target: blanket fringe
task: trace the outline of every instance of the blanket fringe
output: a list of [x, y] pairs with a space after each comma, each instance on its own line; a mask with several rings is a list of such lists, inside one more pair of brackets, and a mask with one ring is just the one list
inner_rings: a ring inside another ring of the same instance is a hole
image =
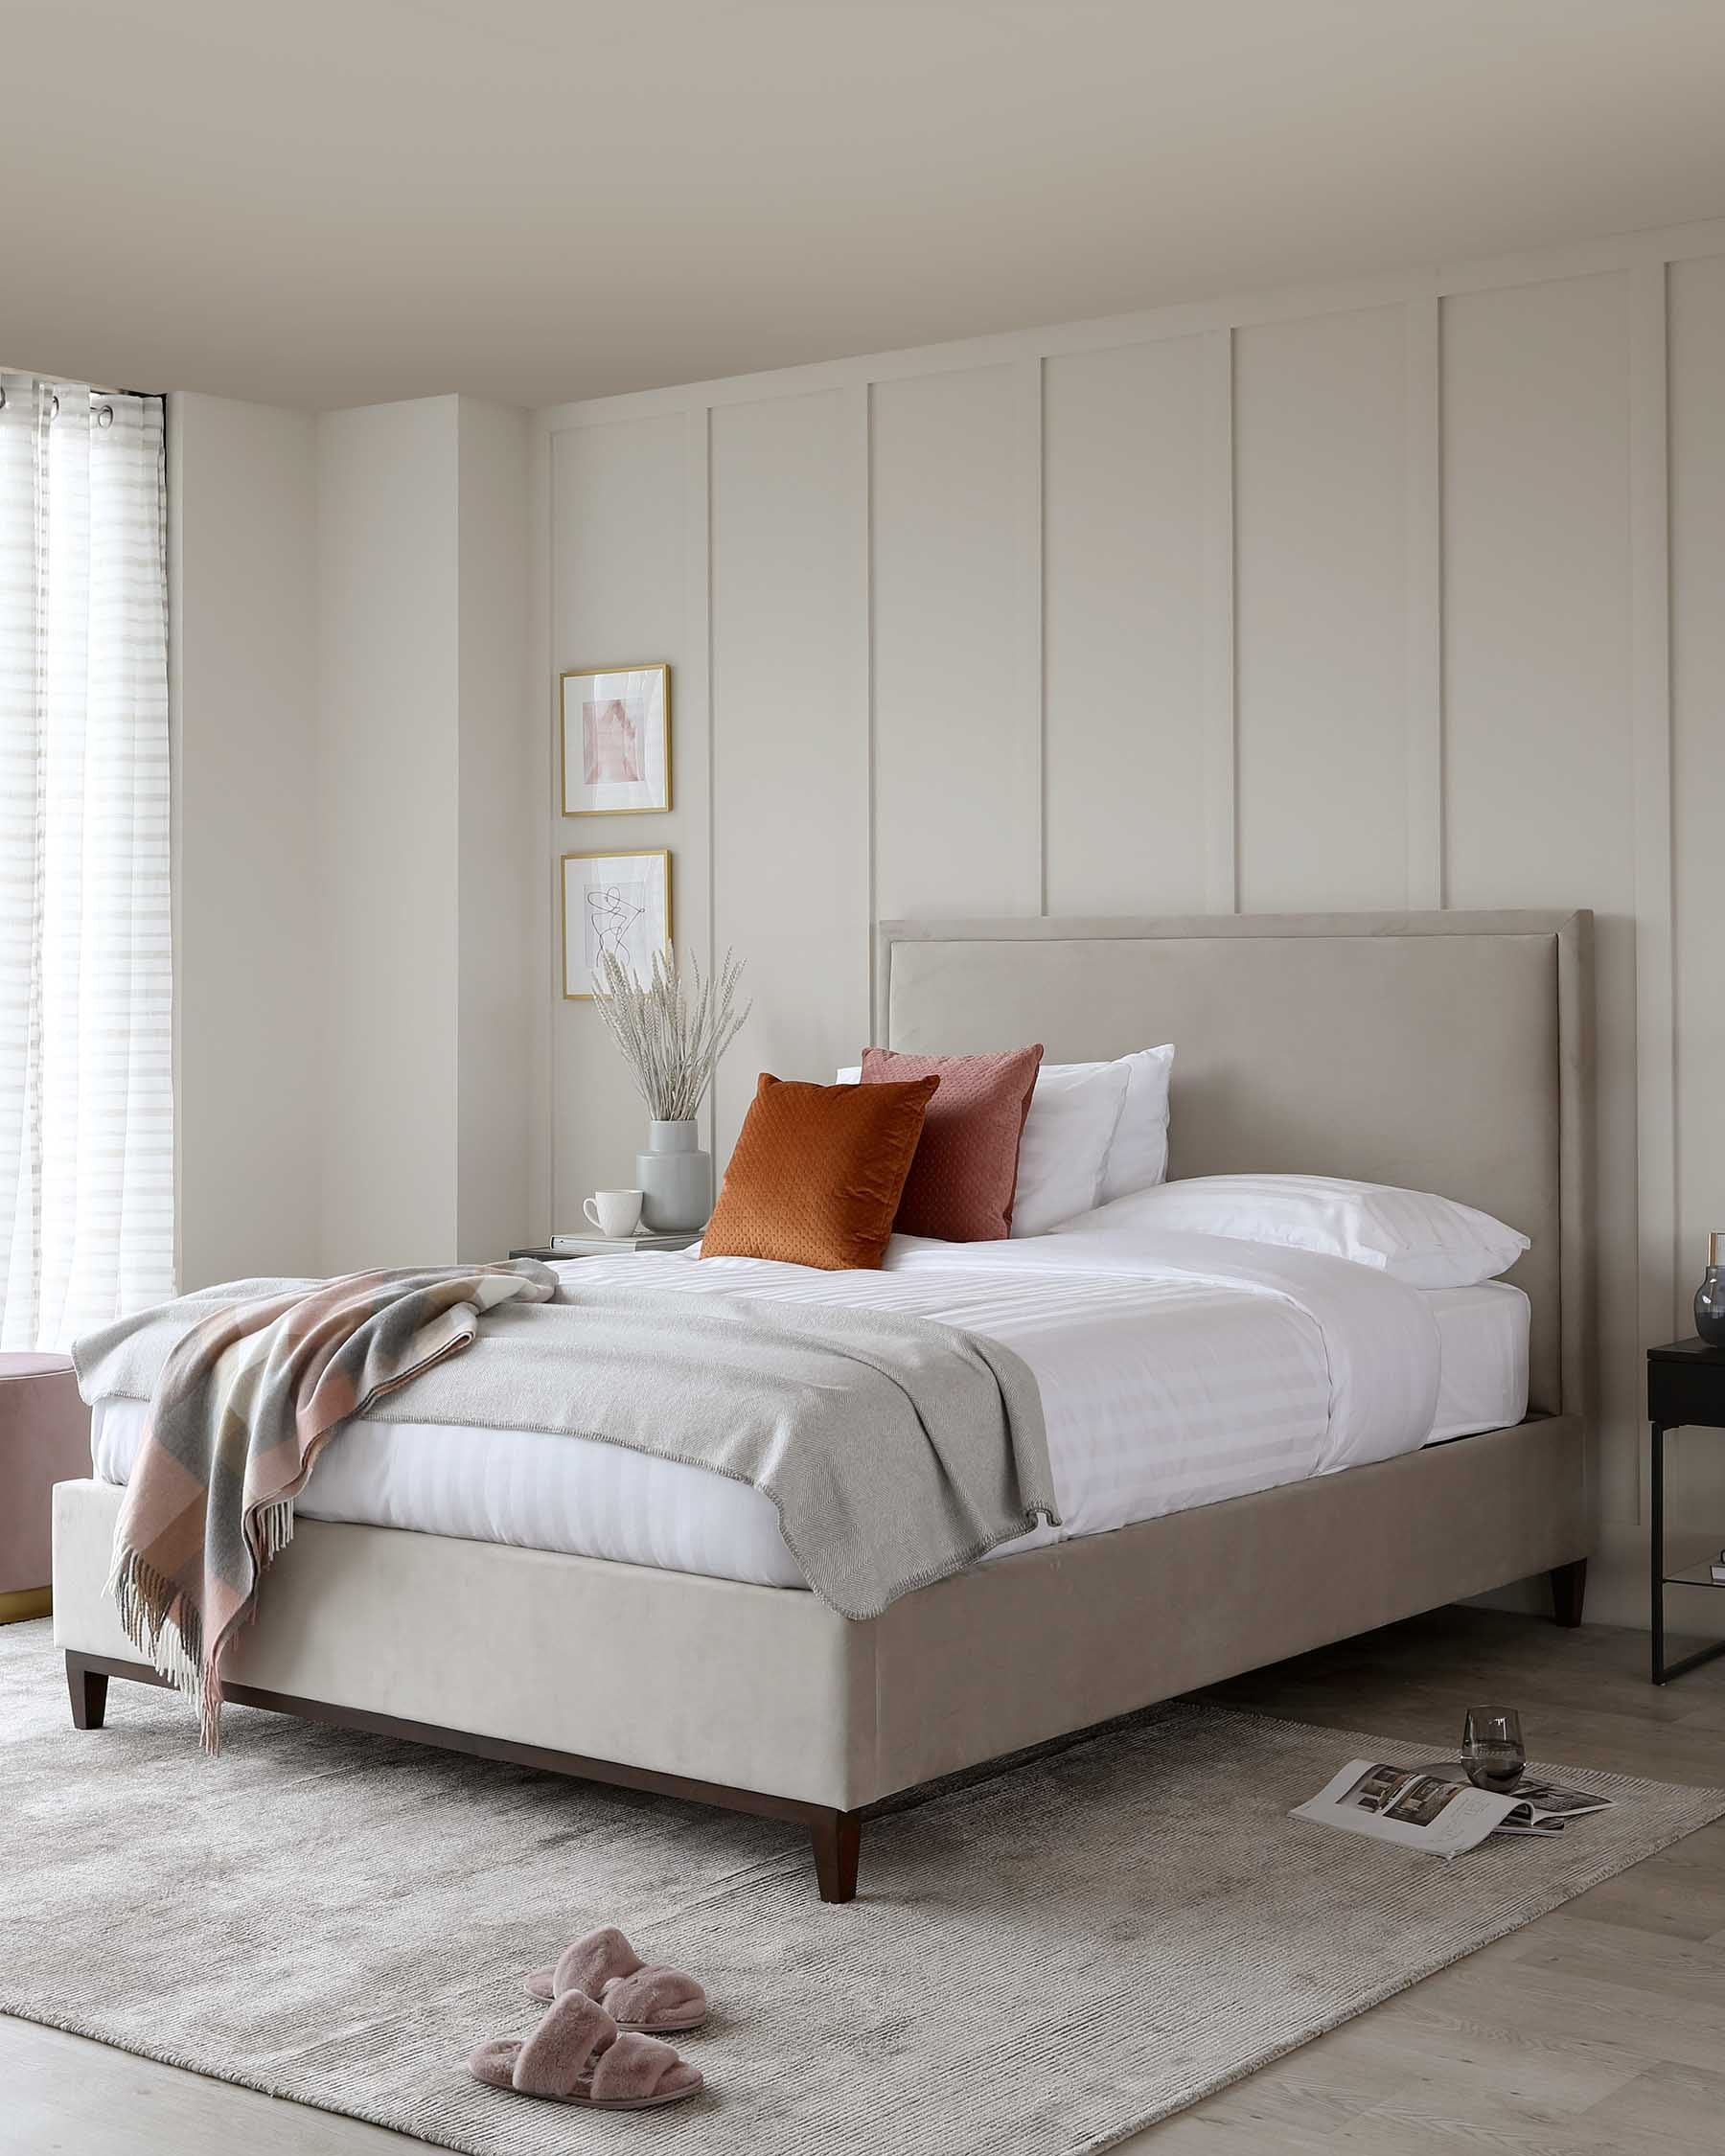
[[[205, 1642], [200, 1612], [177, 1585], [132, 1548], [118, 1541], [106, 1588], [126, 1636], [156, 1671], [185, 1695], [198, 1712], [200, 1745], [210, 1756], [219, 1755], [222, 1691], [218, 1664], [223, 1640]], [[288, 1496], [256, 1508], [249, 1539], [261, 1572], [291, 1544], [294, 1532], [294, 1502]]]
[[221, 1693], [216, 1668], [205, 1666], [200, 1615], [179, 1588], [133, 1548], [117, 1544], [107, 1587], [126, 1635], [155, 1670], [184, 1694], [198, 1710], [201, 1746], [213, 1755], [218, 1752]]
[[261, 1568], [267, 1568], [292, 1542], [294, 1530], [294, 1502], [290, 1496], [263, 1505], [256, 1516], [256, 1543]]

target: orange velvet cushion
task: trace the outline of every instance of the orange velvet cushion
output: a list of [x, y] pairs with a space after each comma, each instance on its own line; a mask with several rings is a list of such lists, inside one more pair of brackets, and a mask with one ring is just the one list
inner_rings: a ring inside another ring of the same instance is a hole
[[861, 1064], [863, 1086], [934, 1075], [940, 1079], [939, 1096], [930, 1106], [895, 1223], [896, 1232], [959, 1242], [1006, 1239], [1011, 1231], [1021, 1141], [1044, 1049], [1038, 1044], [1018, 1051], [970, 1056], [916, 1056], [869, 1046]]
[[879, 1269], [938, 1076], [900, 1084], [821, 1086], [779, 1079], [764, 1072], [725, 1173], [720, 1197], [702, 1243], [702, 1258], [728, 1255], [775, 1260], [825, 1270]]

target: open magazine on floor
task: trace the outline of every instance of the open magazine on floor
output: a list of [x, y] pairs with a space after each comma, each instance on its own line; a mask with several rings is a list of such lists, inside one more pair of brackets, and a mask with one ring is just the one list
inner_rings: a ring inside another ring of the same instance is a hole
[[1291, 1816], [1449, 1858], [1472, 1848], [1492, 1833], [1542, 1835], [1561, 1831], [1568, 1821], [1608, 1808], [1614, 1800], [1537, 1779], [1525, 1779], [1514, 1791], [1499, 1795], [1472, 1786], [1460, 1766], [1445, 1761], [1411, 1768], [1355, 1758], [1343, 1768], [1316, 1797], [1294, 1810]]

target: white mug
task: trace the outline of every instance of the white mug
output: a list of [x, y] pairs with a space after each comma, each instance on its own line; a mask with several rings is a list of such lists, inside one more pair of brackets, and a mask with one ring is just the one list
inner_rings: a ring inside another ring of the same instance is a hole
[[632, 1236], [638, 1227], [643, 1196], [639, 1189], [599, 1190], [584, 1202], [584, 1210], [588, 1220], [604, 1237], [618, 1239]]

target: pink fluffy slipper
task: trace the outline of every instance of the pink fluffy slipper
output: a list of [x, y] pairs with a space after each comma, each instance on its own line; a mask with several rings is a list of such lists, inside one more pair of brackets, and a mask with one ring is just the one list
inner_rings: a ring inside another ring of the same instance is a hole
[[620, 2032], [611, 2015], [577, 1989], [557, 1998], [525, 2041], [499, 2039], [481, 2045], [469, 2061], [472, 2076], [491, 2086], [544, 2099], [605, 2109], [635, 2110], [662, 2106], [691, 2097], [702, 2087], [702, 2076], [665, 2043], [637, 2031]]
[[557, 2000], [572, 1992], [582, 1993], [602, 2005], [621, 2029], [649, 2032], [678, 2032], [697, 2028], [705, 2018], [709, 2007], [704, 1990], [691, 1976], [664, 1964], [645, 1964], [619, 1929], [607, 1925], [567, 1945], [553, 1968], [532, 1973], [522, 1981], [528, 1995], [542, 2000]]

